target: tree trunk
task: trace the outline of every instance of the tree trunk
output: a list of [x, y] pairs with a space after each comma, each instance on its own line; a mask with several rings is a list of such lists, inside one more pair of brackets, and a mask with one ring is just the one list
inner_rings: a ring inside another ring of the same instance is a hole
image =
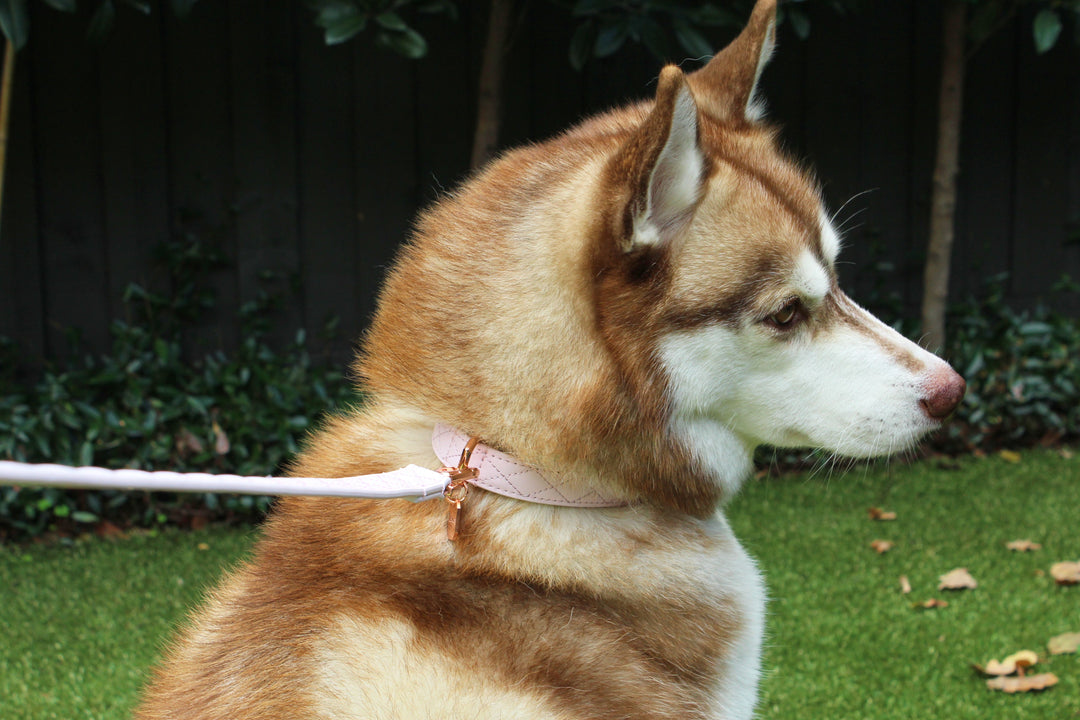
[[6, 166], [6, 150], [7, 146], [15, 57], [14, 43], [9, 39], [6, 44], [2, 77], [0, 81], [0, 208], [2, 208], [4, 182]]
[[514, 0], [492, 0], [489, 14], [487, 32], [478, 87], [477, 116], [470, 167], [477, 169], [489, 160], [497, 149], [501, 115], [503, 68], [513, 8]]
[[962, 0], [946, 0], [943, 13], [942, 58], [939, 106], [937, 149], [933, 181], [930, 223], [924, 278], [924, 290], [922, 308], [923, 343], [929, 349], [939, 351], [944, 348], [946, 338], [945, 327], [945, 314], [947, 304], [951, 254], [955, 226], [956, 182], [959, 166], [959, 153], [963, 92], [966, 21], [966, 3]]

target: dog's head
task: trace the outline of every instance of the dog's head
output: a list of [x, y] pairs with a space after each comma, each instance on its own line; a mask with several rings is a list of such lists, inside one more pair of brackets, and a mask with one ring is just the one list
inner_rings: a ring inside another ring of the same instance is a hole
[[704, 68], [688, 76], [672, 65], [661, 72], [654, 104], [645, 119], [607, 165], [605, 180], [610, 198], [596, 260], [597, 302], [608, 341], [619, 347], [652, 346], [653, 367], [627, 368], [641, 378], [657, 370], [667, 391], [669, 427], [696, 459], [722, 478], [737, 478], [733, 446], [818, 446], [846, 456], [869, 457], [907, 448], [952, 412], [964, 394], [964, 381], [945, 362], [903, 337], [851, 301], [838, 287], [834, 266], [841, 244], [813, 180], [777, 150], [773, 130], [761, 122], [763, 108], [756, 95], [757, 81], [774, 45], [775, 1], [762, 0], [743, 33]]
[[838, 287], [834, 264], [841, 245], [813, 179], [778, 150], [774, 131], [762, 121], [756, 83], [772, 49], [775, 2], [762, 0], [744, 32], [705, 67], [689, 76], [672, 66], [660, 74], [655, 100], [596, 117], [556, 139], [509, 153], [422, 216], [414, 239], [387, 280], [359, 368], [373, 400], [410, 408], [419, 438], [432, 419], [451, 423], [533, 464], [579, 474], [609, 491], [706, 515], [748, 475], [755, 445], [816, 446], [849, 456], [873, 456], [908, 447], [956, 408], [965, 384], [945, 363], [897, 334], [851, 302]]

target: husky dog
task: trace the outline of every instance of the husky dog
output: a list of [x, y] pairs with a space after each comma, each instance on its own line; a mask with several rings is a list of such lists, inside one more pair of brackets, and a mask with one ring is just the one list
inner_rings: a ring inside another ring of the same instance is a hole
[[834, 264], [841, 245], [813, 179], [780, 152], [755, 90], [774, 42], [775, 0], [760, 0], [742, 34], [703, 68], [690, 74], [670, 65], [659, 76], [655, 98], [590, 119], [551, 141], [511, 151], [425, 213], [389, 275], [357, 365], [367, 397], [364, 407], [331, 420], [314, 434], [293, 471], [306, 476], [342, 477], [387, 471], [412, 463], [433, 468], [453, 463], [473, 436], [481, 440], [472, 452], [494, 470], [490, 487], [477, 480], [467, 496], [424, 502], [303, 498], [281, 501], [252, 556], [214, 591], [165, 656], [137, 717], [218, 719], [547, 718], [751, 718], [756, 700], [765, 599], [761, 577], [719, 511], [748, 475], [756, 445], [815, 446], [849, 457], [872, 457], [908, 448], [956, 409], [965, 383], [950, 367], [871, 316], [839, 290]]

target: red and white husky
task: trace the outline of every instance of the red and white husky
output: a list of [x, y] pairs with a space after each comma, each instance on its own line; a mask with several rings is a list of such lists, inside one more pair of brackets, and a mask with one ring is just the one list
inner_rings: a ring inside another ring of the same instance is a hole
[[744, 32], [704, 68], [688, 75], [673, 65], [662, 69], [654, 99], [593, 118], [551, 141], [510, 152], [422, 216], [415, 236], [392, 269], [357, 366], [368, 398], [363, 408], [331, 421], [312, 437], [294, 472], [314, 476], [348, 476], [386, 471], [406, 465], [443, 466], [432, 450], [433, 428], [455, 457], [468, 436], [481, 437], [483, 452], [518, 466], [523, 477], [546, 482], [558, 501], [508, 489], [474, 488], [463, 503], [457, 539], [447, 540], [448, 503], [314, 499], [283, 500], [269, 521], [252, 558], [215, 591], [163, 660], [138, 715], [150, 718], [462, 718], [750, 718], [755, 705], [765, 601], [762, 579], [718, 510], [748, 476], [755, 445], [816, 446], [847, 456], [870, 457], [909, 447], [953, 412], [965, 383], [946, 363], [892, 331], [841, 293], [834, 266], [840, 244], [814, 181], [777, 149], [774, 129], [763, 123], [755, 86], [774, 44], [775, 1], [760, 0]]

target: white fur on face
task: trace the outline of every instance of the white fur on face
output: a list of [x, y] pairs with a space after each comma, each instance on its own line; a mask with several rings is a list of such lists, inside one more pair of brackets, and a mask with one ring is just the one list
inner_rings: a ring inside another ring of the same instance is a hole
[[820, 215], [821, 232], [820, 236], [822, 249], [826, 260], [830, 265], [834, 264], [839, 254], [841, 247], [841, 243], [839, 235], [833, 227], [829, 217], [822, 211]]
[[807, 250], [800, 255], [792, 274], [791, 283], [805, 303], [810, 306], [815, 306], [825, 297], [831, 287], [831, 281], [828, 274], [811, 252]]
[[[783, 335], [764, 326], [755, 318], [738, 325], [718, 324], [670, 332], [660, 343], [660, 355], [668, 375], [673, 406], [673, 430], [728, 491], [741, 482], [746, 473], [736, 474], [741, 464], [748, 468], [752, 448], [763, 443], [786, 447], [818, 447], [851, 457], [872, 457], [906, 449], [938, 423], [928, 418], [920, 405], [926, 375], [945, 363], [892, 330], [836, 290], [832, 298], [838, 310], [827, 326], [814, 326], [814, 308], [829, 289], [829, 278], [824, 269], [809, 252], [802, 254], [790, 274], [790, 285], [797, 289], [811, 314], [811, 321]], [[744, 449], [736, 460], [733, 450]]]

